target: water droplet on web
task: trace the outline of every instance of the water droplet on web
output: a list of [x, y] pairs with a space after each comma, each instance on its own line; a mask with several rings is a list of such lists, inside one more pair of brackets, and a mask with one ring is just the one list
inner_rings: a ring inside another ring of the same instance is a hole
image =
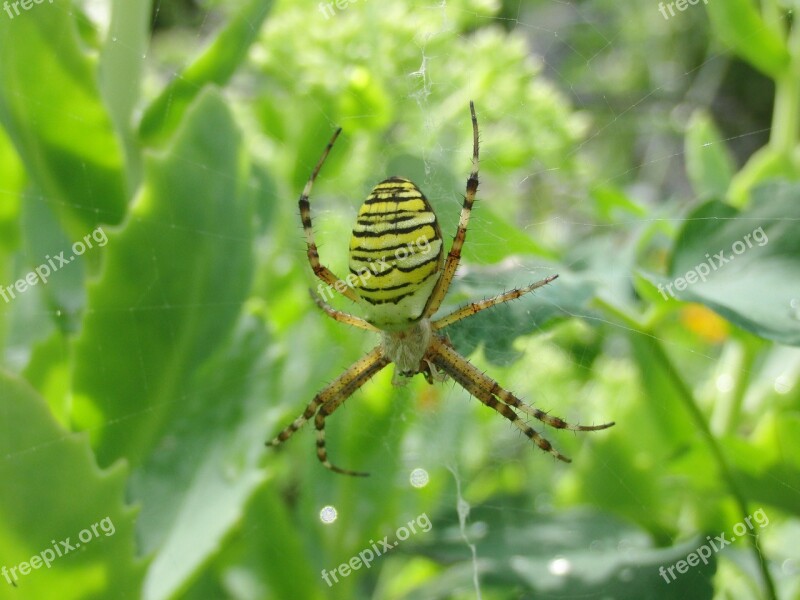
[[621, 553], [629, 555], [639, 550], [634, 546], [631, 540], [624, 538], [619, 540], [617, 544], [617, 551]]
[[623, 582], [631, 582], [634, 578], [634, 570], [629, 567], [621, 569], [618, 575], [619, 580]]
[[779, 394], [783, 395], [789, 393], [792, 386], [790, 381], [788, 377], [784, 375], [779, 375], [781, 376], [776, 377], [774, 384], [774, 391]]
[[429, 480], [429, 474], [425, 469], [421, 468], [415, 468], [411, 473], [409, 478], [411, 485], [415, 488], [420, 488], [424, 487], [428, 484]]
[[782, 569], [784, 574], [789, 575], [794, 575], [800, 573], [800, 561], [791, 558], [785, 560], [782, 565]]
[[800, 299], [795, 298], [790, 301], [790, 316], [794, 319], [800, 321]]
[[331, 505], [327, 505], [321, 509], [320, 514], [320, 519], [323, 523], [327, 524], [331, 524], [336, 520], [337, 516], [337, 512], [335, 508]]
[[554, 575], [563, 576], [568, 574], [571, 570], [571, 564], [569, 560], [563, 557], [557, 557], [548, 563], [547, 567], [549, 572]]
[[716, 387], [718, 391], [723, 393], [728, 392], [733, 389], [734, 381], [731, 375], [726, 373], [719, 376], [716, 381]]
[[117, 41], [117, 37], [116, 36], [112, 36], [112, 41], [115, 42]]

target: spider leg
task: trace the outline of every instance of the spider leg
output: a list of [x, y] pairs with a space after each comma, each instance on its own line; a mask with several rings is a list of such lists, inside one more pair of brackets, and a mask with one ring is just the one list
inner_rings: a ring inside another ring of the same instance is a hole
[[319, 308], [323, 310], [326, 314], [335, 320], [346, 324], [355, 327], [371, 331], [380, 332], [378, 328], [365, 320], [354, 315], [337, 310], [332, 307], [316, 294], [313, 289], [309, 289], [310, 295]]
[[342, 129], [338, 128], [334, 133], [308, 180], [299, 199], [299, 205], [300, 215], [306, 239], [308, 260], [316, 276], [330, 287], [336, 290], [351, 300], [358, 303], [360, 300], [355, 291], [326, 267], [320, 263], [318, 249], [316, 245], [313, 232], [309, 198], [313, 185], [322, 166]]
[[433, 364], [453, 378], [457, 383], [487, 406], [496, 411], [513, 423], [542, 450], [565, 462], [572, 462], [569, 458], [563, 455], [553, 448], [550, 442], [521, 420], [514, 407], [532, 416], [553, 427], [584, 431], [591, 431], [611, 427], [614, 423], [590, 427], [569, 425], [563, 420], [552, 417], [524, 403], [479, 370], [447, 344], [443, 338], [434, 335], [427, 356]]
[[335, 411], [341, 404], [374, 375], [391, 362], [382, 352], [381, 346], [377, 346], [366, 355], [352, 365], [335, 380], [315, 396], [301, 415], [294, 422], [284, 429], [273, 439], [265, 444], [274, 447], [279, 445], [287, 440], [312, 417], [316, 414], [315, 422], [317, 431], [317, 457], [325, 467], [336, 472], [350, 475], [363, 476], [368, 474], [345, 470], [333, 465], [328, 461], [325, 447], [324, 424], [324, 419]]
[[477, 119], [473, 102], [470, 100], [470, 108], [473, 130], [473, 146], [472, 169], [466, 184], [466, 191], [460, 215], [458, 227], [453, 243], [449, 252], [442, 272], [428, 300], [423, 313], [423, 317], [430, 317], [438, 309], [448, 290], [459, 264], [461, 256], [461, 250], [464, 243], [471, 211], [479, 184], [478, 174], [479, 156], [479, 133]]
[[515, 289], [505, 293], [480, 301], [468, 304], [441, 318], [431, 323], [433, 330], [439, 330], [465, 318], [469, 317], [481, 311], [501, 303], [516, 299], [530, 292], [551, 282], [559, 276], [556, 274], [525, 287]]

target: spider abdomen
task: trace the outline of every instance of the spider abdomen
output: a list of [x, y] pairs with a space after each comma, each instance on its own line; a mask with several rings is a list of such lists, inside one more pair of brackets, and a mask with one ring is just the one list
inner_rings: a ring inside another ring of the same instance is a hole
[[420, 364], [428, 348], [432, 333], [431, 325], [428, 319], [424, 318], [404, 329], [396, 331], [384, 331], [381, 335], [381, 345], [384, 355], [396, 366], [392, 382], [396, 385], [403, 385], [407, 382], [404, 378], [412, 377], [420, 371]]
[[375, 186], [360, 209], [350, 242], [350, 272], [355, 277], [354, 286], [357, 293], [365, 302], [368, 322], [388, 328], [402, 328], [420, 317], [440, 272], [443, 258], [441, 232], [435, 215], [426, 198], [413, 182], [399, 177], [391, 177]]

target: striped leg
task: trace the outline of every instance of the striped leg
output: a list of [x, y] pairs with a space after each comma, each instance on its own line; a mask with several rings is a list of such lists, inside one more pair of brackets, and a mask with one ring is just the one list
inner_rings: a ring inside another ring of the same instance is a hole
[[358, 295], [343, 281], [337, 288], [337, 283], [341, 280], [326, 267], [320, 263], [319, 255], [313, 233], [309, 199], [313, 184], [323, 164], [342, 129], [337, 128], [307, 182], [299, 199], [299, 209], [307, 245], [307, 256], [315, 275], [333, 289], [335, 289], [354, 302], [359, 302]]
[[460, 215], [458, 229], [445, 263], [443, 271], [436, 284], [423, 312], [423, 316], [429, 317], [437, 311], [447, 293], [460, 261], [462, 247], [464, 243], [472, 206], [474, 202], [479, 183], [478, 175], [479, 157], [479, 133], [477, 119], [473, 102], [470, 100], [470, 108], [473, 130], [473, 146], [472, 169], [466, 185], [466, 191]]
[[274, 447], [280, 445], [288, 439], [313, 416], [317, 413], [316, 422], [318, 432], [317, 447], [317, 456], [324, 466], [336, 472], [354, 475], [365, 475], [361, 473], [343, 470], [331, 464], [327, 459], [324, 436], [324, 418], [331, 414], [353, 393], [390, 362], [382, 353], [381, 346], [377, 346], [365, 356], [351, 366], [323, 390], [317, 394], [301, 415], [294, 422], [284, 429], [272, 440], [265, 445]]
[[505, 293], [482, 301], [471, 303], [456, 310], [452, 313], [431, 323], [433, 330], [438, 330], [453, 324], [458, 321], [471, 316], [481, 311], [501, 303], [516, 299], [530, 292], [551, 282], [559, 276], [556, 274], [528, 286], [521, 288], [515, 289]]
[[580, 431], [592, 431], [607, 428], [615, 424], [613, 422], [597, 426], [570, 425], [561, 419], [549, 415], [524, 403], [479, 370], [461, 356], [440, 337], [434, 336], [427, 356], [432, 363], [445, 372], [470, 393], [486, 405], [499, 413], [513, 423], [542, 450], [565, 462], [571, 462], [571, 460], [554, 449], [550, 443], [535, 430], [523, 422], [512, 407], [532, 416], [552, 427]]
[[326, 314], [335, 320], [354, 327], [376, 332], [381, 332], [378, 328], [358, 317], [335, 309], [328, 304], [318, 296], [310, 289], [310, 295], [319, 308], [323, 310]]

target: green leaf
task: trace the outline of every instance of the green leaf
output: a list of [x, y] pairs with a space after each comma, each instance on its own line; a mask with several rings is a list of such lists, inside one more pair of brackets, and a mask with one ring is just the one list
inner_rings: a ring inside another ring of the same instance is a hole
[[796, 234], [800, 218], [800, 184], [772, 183], [755, 189], [752, 208], [739, 212], [730, 206], [714, 201], [702, 205], [689, 215], [675, 245], [668, 277], [644, 274], [666, 297], [704, 304], [736, 325], [761, 337], [791, 345], [800, 345], [800, 237]]
[[795, 442], [800, 434], [800, 418], [796, 413], [782, 414], [771, 413], [765, 416], [756, 429], [751, 439], [747, 441], [736, 438], [726, 438], [725, 444], [732, 461], [732, 470], [740, 487], [754, 504], [774, 506], [790, 514], [800, 515], [800, 448]]
[[139, 100], [145, 61], [150, 40], [150, 23], [152, 3], [148, 1], [111, 0], [111, 20], [100, 55], [99, 67], [100, 85], [112, 119], [123, 143], [128, 164], [129, 185], [139, 181], [141, 165], [141, 156], [140, 147], [132, 123], [132, 116]]
[[230, 342], [198, 371], [190, 387], [197, 391], [181, 401], [181, 409], [167, 426], [164, 437], [170, 441], [148, 457], [142, 466], [132, 477], [131, 494], [144, 506], [137, 526], [144, 554], [155, 553], [146, 578], [144, 596], [151, 599], [172, 597], [185, 588], [198, 572], [222, 548], [225, 537], [240, 523], [244, 506], [264, 479], [263, 459], [268, 450], [263, 446], [266, 438], [265, 414], [271, 407], [269, 401], [269, 384], [278, 376], [270, 374], [275, 368], [265, 351], [271, 345], [260, 321], [248, 316]]
[[597, 211], [604, 221], [613, 222], [618, 219], [633, 215], [639, 217], [643, 217], [647, 214], [647, 210], [635, 202], [622, 190], [615, 186], [606, 183], [602, 183], [594, 186], [591, 190], [591, 195], [596, 207]]
[[[674, 580], [666, 570], [703, 544], [704, 540], [698, 537], [668, 548], [656, 548], [647, 533], [607, 513], [584, 511], [531, 516], [519, 524], [518, 517], [530, 507], [504, 498], [491, 498], [488, 502], [470, 510], [470, 521], [481, 526], [467, 526], [466, 534], [479, 550], [478, 566], [482, 590], [490, 597], [507, 597], [490, 595], [511, 589], [528, 591], [527, 597], [558, 599], [606, 596], [625, 600], [685, 598], [695, 600], [708, 600], [713, 597], [712, 578], [716, 568], [716, 556], [711, 554], [707, 564], [700, 563], [682, 575], [673, 567]], [[474, 589], [472, 558], [458, 527], [434, 528], [423, 540], [430, 543], [422, 551], [445, 567], [439, 576], [415, 590], [408, 598], [448, 598], [447, 589]], [[458, 522], [458, 515], [453, 514], [435, 519], [437, 523]], [[664, 575], [659, 574], [663, 565]]]
[[702, 110], [697, 110], [692, 116], [687, 127], [685, 144], [686, 164], [688, 175], [697, 196], [708, 198], [722, 198], [725, 194], [735, 171], [733, 160], [718, 132], [711, 117]]
[[119, 223], [124, 215], [127, 200], [123, 167], [123, 153], [99, 93], [94, 61], [82, 50], [74, 19], [65, 1], [55, 6], [48, 4], [36, 5], [30, 14], [22, 14], [11, 19], [3, 13], [0, 23], [0, 122], [5, 126], [31, 178], [61, 212], [73, 234], [79, 238], [99, 223]]
[[[91, 266], [97, 267], [103, 251], [94, 241], [91, 232], [85, 233], [94, 246], [77, 257], [72, 250], [73, 239], [64, 231], [52, 204], [37, 197], [27, 199], [24, 205], [21, 222], [25, 234], [23, 246], [31, 264], [26, 265], [25, 273], [37, 269], [46, 277], [38, 279], [36, 287], [53, 312], [52, 320], [65, 330], [74, 332], [78, 329], [85, 302], [86, 273], [92, 271]], [[47, 275], [40, 269], [41, 265], [59, 267]], [[49, 260], [60, 255], [69, 262], [61, 266], [59, 260]], [[95, 234], [102, 242], [102, 233], [106, 230], [100, 229]], [[82, 240], [82, 236], [73, 241]]]
[[178, 126], [187, 108], [202, 89], [209, 84], [224, 85], [241, 65], [258, 34], [261, 26], [272, 6], [272, 0], [250, 0], [200, 56], [181, 73], [177, 73], [175, 77], [146, 109], [140, 125], [140, 136], [147, 144], [158, 145], [167, 139]]
[[[511, 302], [503, 303], [456, 323], [444, 330], [460, 353], [468, 357], [482, 342], [488, 360], [497, 364], [507, 363], [519, 354], [513, 347], [516, 338], [541, 329], [557, 319], [586, 312], [596, 290], [596, 284], [582, 274], [544, 264], [540, 261], [518, 261], [514, 265], [501, 268], [469, 267], [466, 276], [455, 281], [450, 292], [449, 302], [436, 314], [443, 316], [456, 308], [453, 301], [458, 301], [460, 305], [478, 301], [533, 283], [555, 273], [559, 273], [559, 278], [544, 287]], [[509, 335], [497, 335], [497, 331], [506, 331]]]
[[14, 149], [4, 130], [0, 127], [0, 179], [3, 183], [3, 199], [0, 203], [0, 251], [7, 252], [15, 249], [19, 242], [19, 225], [18, 220], [20, 212], [21, 200], [24, 184], [24, 173], [19, 158]]
[[[231, 536], [221, 556], [216, 559], [213, 571], [206, 571], [206, 577], [193, 585], [185, 597], [198, 599], [211, 597], [296, 598], [306, 600], [321, 600], [326, 597], [321, 588], [327, 588], [311, 560], [298, 533], [298, 525], [275, 485], [263, 485], [247, 507], [244, 523], [259, 523], [259, 535], [251, 535], [252, 531], [248, 526], [242, 527]], [[210, 581], [212, 576], [217, 581]]]
[[732, 205], [738, 207], [745, 207], [751, 198], [753, 189], [771, 179], [777, 179], [796, 180], [800, 174], [792, 158], [768, 145], [759, 149], [751, 155], [747, 162], [742, 168], [732, 179], [728, 193], [727, 198]]
[[[0, 478], [4, 482], [0, 496], [0, 566], [4, 571], [0, 584], [3, 598], [52, 598], [54, 594], [63, 599], [98, 599], [118, 597], [120, 590], [137, 597], [141, 588], [144, 566], [135, 556], [134, 511], [124, 504], [127, 469], [120, 465], [105, 471], [98, 468], [85, 434], [70, 435], [54, 421], [46, 404], [24, 381], [0, 370]], [[25, 575], [21, 563], [40, 564]], [[65, 552], [61, 557], [53, 550], [54, 542], [57, 548]], [[16, 589], [7, 583], [15, 579]], [[38, 561], [48, 558], [49, 566]]]
[[[554, 260], [556, 257], [554, 253], [535, 241], [527, 234], [521, 231], [518, 227], [502, 217], [486, 203], [482, 203], [479, 208], [480, 214], [473, 212], [467, 237], [468, 241], [464, 246], [462, 253], [465, 262], [484, 265], [488, 263], [497, 263], [513, 255], [533, 254]], [[457, 226], [457, 222], [445, 230], [454, 234]]]
[[152, 448], [164, 427], [181, 408], [185, 398], [194, 392], [189, 386], [191, 373], [208, 358], [230, 331], [249, 288], [252, 267], [251, 236], [252, 201], [246, 194], [247, 169], [239, 134], [218, 92], [209, 89], [197, 99], [167, 153], [147, 157], [145, 184], [133, 207], [126, 228], [108, 234], [106, 262], [102, 277], [89, 288], [87, 315], [76, 349], [74, 423], [80, 428], [90, 430], [101, 465], [126, 456], [134, 465]]
[[753, 0], [732, 0], [716, 1], [711, 0], [706, 5], [712, 27], [721, 41], [742, 58], [771, 78], [775, 78], [789, 66], [790, 57], [784, 42], [775, 31], [768, 28], [759, 13]]
[[28, 382], [45, 398], [49, 406], [51, 413], [63, 427], [68, 428], [70, 424], [70, 411], [71, 407], [70, 396], [70, 353], [71, 349], [64, 334], [60, 331], [55, 331], [46, 339], [34, 347], [29, 361], [23, 373]]

